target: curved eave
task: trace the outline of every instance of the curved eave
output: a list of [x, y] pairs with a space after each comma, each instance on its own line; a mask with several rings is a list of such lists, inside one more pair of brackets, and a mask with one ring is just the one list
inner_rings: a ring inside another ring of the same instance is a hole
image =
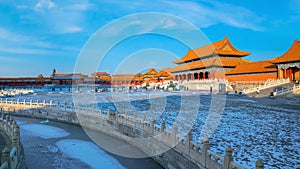
[[278, 71], [276, 70], [267, 70], [269, 71], [265, 71], [251, 72], [243, 72], [229, 73], [225, 73], [225, 74], [230, 76], [231, 75], [242, 75], [251, 74], [266, 73], [273, 73], [271, 72], [275, 73]]
[[232, 53], [227, 53], [223, 51], [217, 51], [218, 55], [223, 56], [232, 56], [239, 57], [243, 57], [247, 56], [251, 54], [251, 52], [239, 51], [233, 53], [231, 52]]
[[286, 63], [290, 63], [293, 62], [291, 63], [296, 62], [300, 62], [300, 58], [299, 60], [286, 60], [274, 61], [271, 63], [278, 64]]

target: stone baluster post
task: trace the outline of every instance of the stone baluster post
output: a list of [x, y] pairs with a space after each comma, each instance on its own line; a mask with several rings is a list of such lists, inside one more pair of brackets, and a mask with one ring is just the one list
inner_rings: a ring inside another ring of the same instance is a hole
[[12, 99], [11, 102], [11, 104], [14, 104], [14, 99]]
[[43, 107], [46, 107], [46, 100], [44, 100], [43, 103]]
[[137, 112], [134, 112], [134, 127], [137, 127]]
[[30, 108], [32, 108], [32, 100], [30, 98], [29, 106], [30, 104]]
[[79, 104], [78, 103], [76, 108], [79, 114], [81, 113], [81, 105]]
[[296, 93], [296, 85], [294, 83], [293, 88], [293, 93]]
[[102, 106], [99, 111], [100, 115], [101, 119], [102, 118], [103, 108]]
[[67, 111], [67, 102], [65, 100], [64, 107], [64, 111]]
[[6, 162], [8, 163], [8, 164], [7, 168], [11, 168], [10, 163], [10, 159], [9, 154], [10, 156], [10, 151], [8, 147], [6, 147], [2, 150], [2, 154], [1, 163], [2, 164]]
[[36, 107], [40, 106], [39, 105], [39, 100], [37, 100], [36, 103]]
[[95, 113], [96, 109], [96, 104], [94, 102], [93, 107], [93, 108], [92, 112]]
[[163, 142], [168, 140], [165, 140], [165, 130], [166, 126], [165, 125], [165, 121], [163, 120], [161, 124], [161, 138], [162, 140], [161, 141]]
[[52, 108], [53, 102], [51, 99], [49, 103], [50, 107], [51, 108]]
[[264, 164], [262, 160], [260, 159], [259, 158], [256, 162], [256, 169], [264, 169]]
[[125, 124], [127, 125], [128, 116], [128, 112], [126, 110], [125, 112]]
[[224, 159], [223, 165], [223, 169], [230, 169], [230, 164], [233, 160], [232, 152], [232, 148], [229, 146], [227, 146], [226, 149], [226, 153]]
[[24, 109], [26, 106], [26, 100], [24, 98], [23, 103]]
[[108, 109], [108, 119], [112, 121], [112, 114], [110, 109]]
[[118, 120], [119, 116], [119, 113], [116, 109], [115, 114], [115, 119], [117, 123], [119, 119]]
[[8, 104], [8, 99], [6, 97], [5, 104]]
[[186, 154], [188, 154], [189, 156], [190, 152], [192, 139], [192, 133], [193, 132], [189, 131], [186, 139]]
[[71, 103], [71, 111], [74, 112], [75, 112], [75, 105], [72, 101]]
[[145, 127], [146, 115], [147, 114], [143, 114], [142, 124], [143, 126], [143, 130]]
[[166, 128], [164, 119], [161, 124], [161, 131], [162, 133], [165, 132], [165, 128]]
[[210, 148], [209, 140], [206, 136], [206, 138], [204, 138], [203, 142], [202, 155], [204, 158], [204, 166], [206, 169], [208, 157], [207, 155], [207, 152]]
[[152, 133], [153, 137], [155, 134], [155, 121], [156, 121], [154, 117], [153, 116], [151, 121]]
[[58, 101], [56, 107], [58, 111], [60, 108], [60, 102]]
[[17, 99], [17, 109], [19, 109], [20, 105], [20, 101], [21, 100]]
[[176, 124], [175, 123], [172, 127], [172, 147], [175, 147], [177, 143], [177, 138], [178, 128]]
[[85, 111], [87, 114], [88, 110], [88, 105], [86, 104]]

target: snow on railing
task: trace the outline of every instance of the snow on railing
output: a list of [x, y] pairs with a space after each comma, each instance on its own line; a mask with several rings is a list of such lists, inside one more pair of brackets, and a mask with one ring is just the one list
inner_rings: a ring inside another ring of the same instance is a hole
[[258, 91], [266, 89], [280, 85], [286, 84], [290, 82], [289, 78], [286, 79], [268, 79], [265, 83], [264, 85], [259, 85], [253, 88], [245, 89], [243, 91], [244, 94], [248, 94], [256, 92], [260, 92]]
[[228, 84], [226, 83], [230, 84], [229, 83], [226, 79], [203, 79], [197, 80], [199, 79], [196, 79], [192, 80], [183, 80], [177, 81], [175, 82], [181, 85], [185, 85], [193, 83], [200, 83], [198, 84], [203, 83], [223, 83]]
[[23, 149], [20, 140], [20, 130], [18, 124], [11, 118], [2, 114], [2, 116], [0, 119], [0, 130], [1, 130], [8, 136], [10, 144], [4, 146], [6, 147], [2, 150], [1, 164], [0, 169], [15, 169], [20, 168], [23, 158]]
[[[233, 162], [232, 151], [231, 147], [227, 147], [225, 156], [223, 157], [215, 153], [210, 150], [209, 140], [206, 138], [203, 142], [203, 146], [192, 142], [192, 134], [190, 131], [185, 138], [178, 133], [178, 128], [176, 124], [170, 127], [172, 128], [167, 130], [165, 121], [162, 121], [160, 125], [157, 125], [155, 118], [147, 119], [146, 113], [139, 117], [137, 112], [129, 113], [126, 111], [122, 113], [108, 109], [108, 111], [103, 111], [103, 109], [98, 109], [94, 106], [80, 105], [69, 104], [65, 103], [61, 104], [59, 103], [55, 104], [51, 101], [47, 103], [44, 101], [45, 106], [37, 107], [40, 111], [33, 111], [36, 109], [28, 109], [29, 114], [23, 111], [21, 113], [35, 117], [50, 119], [54, 119], [63, 121], [73, 123], [95, 127], [99, 126], [102, 120], [112, 122], [111, 125], [117, 125], [114, 127], [123, 126], [127, 126], [135, 130], [142, 131], [131, 133], [132, 135], [139, 134], [137, 137], [153, 136], [158, 142], [157, 146], [164, 146], [173, 147], [173, 149], [181, 154], [186, 158], [199, 166], [204, 166], [204, 168], [215, 168], [216, 166], [219, 168], [230, 169], [234, 168], [238, 169], [242, 169], [243, 167]], [[99, 130], [104, 131], [103, 127], [99, 127]], [[150, 149], [152, 147], [144, 147]], [[109, 132], [108, 130], [103, 132]], [[166, 160], [165, 158], [160, 160]]]
[[300, 86], [299, 84], [297, 85], [292, 86], [294, 87], [284, 88], [280, 89], [282, 90], [276, 90], [274, 93], [273, 91], [273, 95], [274, 97], [288, 94], [295, 93], [300, 90]]

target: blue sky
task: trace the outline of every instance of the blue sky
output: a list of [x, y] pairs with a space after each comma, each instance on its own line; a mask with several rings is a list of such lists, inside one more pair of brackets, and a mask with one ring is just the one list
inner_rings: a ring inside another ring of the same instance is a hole
[[[180, 17], [193, 24], [201, 30], [210, 42], [221, 40], [226, 35], [237, 48], [253, 53], [244, 59], [255, 61], [262, 60], [282, 55], [291, 45], [295, 39], [300, 39], [300, 0], [289, 0], [263, 1], [259, 0], [213, 1], [208, 0], [190, 1], [175, 0], [153, 1], [144, 0], [140, 1], [87, 0], [0, 0], [0, 77], [17, 76], [36, 76], [41, 73], [45, 76], [49, 76], [54, 68], [59, 72], [73, 72], [79, 54], [82, 48], [95, 32], [107, 24], [121, 17], [137, 13], [150, 12], [158, 12], [170, 14]], [[175, 66], [170, 62], [183, 56], [188, 51], [187, 47], [170, 38], [156, 35], [143, 35], [130, 38], [116, 45], [99, 65], [98, 71], [107, 71], [111, 73], [136, 73], [143, 68], [134, 69], [138, 66], [146, 68], [151, 67], [161, 68]], [[122, 67], [121, 63], [126, 62], [128, 66]], [[171, 23], [164, 23], [163, 28]], [[91, 74], [90, 70], [82, 73]]]

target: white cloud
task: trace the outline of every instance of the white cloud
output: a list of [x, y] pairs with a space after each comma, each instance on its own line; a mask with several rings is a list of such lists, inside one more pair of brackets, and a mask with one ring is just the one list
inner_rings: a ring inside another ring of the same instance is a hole
[[21, 55], [28, 54], [32, 54], [30, 55], [34, 54], [37, 55], [41, 54], [45, 55], [50, 54], [48, 55], [53, 54], [61, 54], [63, 53], [51, 50], [37, 48], [27, 47], [15, 47], [9, 46], [9, 47], [2, 45], [1, 44], [0, 49], [1, 53], [18, 54], [23, 54]]
[[7, 56], [0, 56], [0, 59], [3, 63], [3, 61], [6, 62], [4, 61], [14, 62], [18, 61], [18, 59], [13, 57]]
[[73, 4], [69, 6], [68, 6], [64, 9], [72, 10], [83, 11], [90, 10], [96, 7], [94, 6], [96, 5], [86, 2], [80, 2], [82, 3]]
[[30, 7], [26, 5], [17, 5], [16, 7], [19, 9], [29, 9]]
[[255, 31], [264, 29], [260, 25], [262, 19], [258, 16], [252, 11], [246, 8], [242, 7], [221, 2], [204, 0], [196, 2], [191, 1], [173, 0], [166, 0], [164, 1], [159, 1], [159, 3], [155, 3], [148, 1], [120, 1], [107, 1], [106, 3], [116, 6], [119, 10], [117, 11], [123, 11], [123, 13], [142, 12], [163, 12], [175, 15], [186, 19], [201, 28], [208, 27], [220, 23], [240, 28], [255, 30]]
[[177, 25], [176, 22], [172, 21], [174, 20], [169, 19], [167, 20], [161, 20], [162, 23], [161, 23], [163, 27], [161, 27], [165, 29], [172, 28], [173, 28]]
[[53, 46], [51, 43], [43, 41], [36, 39], [36, 37], [27, 36], [22, 34], [19, 34], [15, 32], [11, 31], [7, 29], [3, 28], [0, 27], [0, 38], [2, 43], [13, 43], [15, 46], [20, 45], [29, 45], [37, 47], [48, 48], [52, 48]]
[[39, 0], [37, 4], [36, 3], [35, 7], [36, 10], [45, 9], [51, 9], [55, 7], [55, 3], [51, 0]]
[[32, 39], [29, 36], [21, 35], [14, 32], [12, 32], [6, 29], [0, 27], [0, 39], [7, 41], [14, 42], [20, 42], [22, 43], [30, 41]]
[[76, 26], [68, 26], [70, 27], [66, 27], [64, 30], [64, 33], [73, 33], [80, 32], [84, 29], [82, 27]]

